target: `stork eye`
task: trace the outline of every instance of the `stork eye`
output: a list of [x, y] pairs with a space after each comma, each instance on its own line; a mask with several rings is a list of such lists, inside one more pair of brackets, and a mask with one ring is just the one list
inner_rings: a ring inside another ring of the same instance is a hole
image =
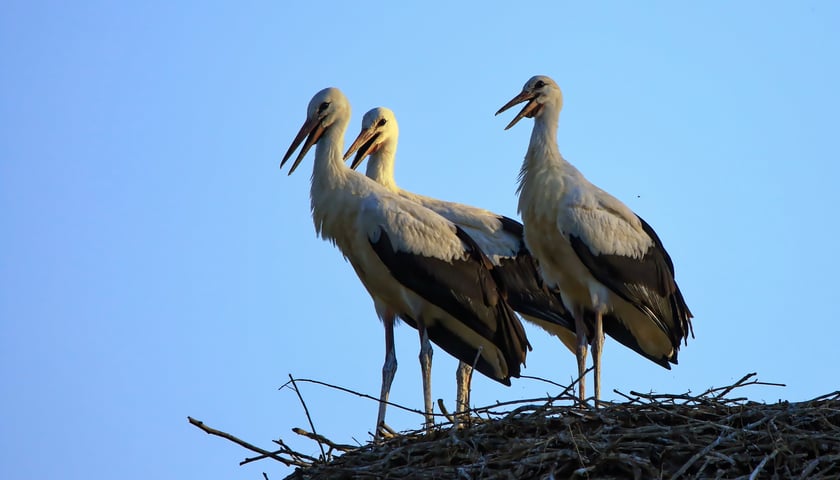
[[387, 121], [386, 119], [381, 119], [377, 122], [377, 126], [382, 127], [385, 125], [386, 125]]
[[330, 103], [331, 102], [324, 102], [319, 106], [318, 111], [318, 113], [322, 113], [329, 107]]
[[543, 87], [546, 85], [544, 81], [540, 80], [538, 80], [535, 85], [535, 88], [539, 88], [538, 89]]

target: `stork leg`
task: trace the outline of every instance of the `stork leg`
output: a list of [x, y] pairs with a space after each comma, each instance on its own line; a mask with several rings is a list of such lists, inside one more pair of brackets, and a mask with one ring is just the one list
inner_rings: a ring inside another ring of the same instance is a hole
[[578, 389], [579, 391], [579, 399], [581, 403], [585, 403], [585, 382], [586, 360], [588, 349], [588, 344], [583, 309], [576, 309], [575, 320], [577, 343], [575, 352], [577, 361], [579, 377]]
[[434, 424], [431, 388], [431, 379], [432, 349], [431, 344], [428, 337], [428, 333], [422, 321], [418, 321], [418, 329], [420, 336], [421, 347], [419, 357], [423, 383], [425, 422], [425, 428], [430, 431]]
[[594, 338], [592, 342], [592, 352], [594, 368], [594, 379], [595, 403], [596, 409], [599, 405], [600, 401], [601, 384], [600, 386], [601, 370], [601, 357], [603, 349], [604, 340], [604, 336], [602, 318], [602, 313], [599, 309], [596, 314]]
[[390, 390], [397, 368], [397, 362], [395, 354], [394, 331], [395, 316], [389, 311], [383, 318], [385, 333], [385, 360], [382, 369], [382, 381], [379, 408], [374, 438], [375, 440], [379, 438], [384, 424], [386, 408]]
[[466, 413], [469, 408], [470, 400], [470, 387], [473, 368], [472, 366], [464, 362], [460, 362], [456, 374], [457, 392], [456, 405], [456, 416], [455, 416], [457, 424], [460, 424], [463, 419], [462, 417], [467, 417]]

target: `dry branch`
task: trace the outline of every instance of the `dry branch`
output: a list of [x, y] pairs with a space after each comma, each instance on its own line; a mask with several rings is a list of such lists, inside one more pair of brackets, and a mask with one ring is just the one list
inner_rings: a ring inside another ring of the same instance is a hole
[[191, 417], [187, 417], [189, 422], [209, 434], [221, 437], [238, 444], [243, 447], [254, 452], [260, 453], [264, 458], [271, 458], [287, 465], [288, 466], [296, 465], [296, 463], [279, 456], [275, 453], [263, 449], [255, 446], [223, 431], [217, 430], [206, 425], [202, 422]]

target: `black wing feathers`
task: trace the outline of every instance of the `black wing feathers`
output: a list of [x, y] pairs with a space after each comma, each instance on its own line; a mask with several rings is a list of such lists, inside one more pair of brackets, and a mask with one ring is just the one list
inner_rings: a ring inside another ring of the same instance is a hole
[[[677, 364], [677, 351], [675, 350], [671, 358], [657, 357], [650, 355], [643, 350], [635, 337], [629, 329], [611, 313], [605, 313], [602, 318], [604, 332], [611, 337], [626, 347], [634, 351], [638, 354], [667, 369], [671, 369], [670, 363]], [[585, 313], [585, 323], [588, 325], [594, 325], [595, 317], [593, 311], [589, 310]]]
[[579, 237], [570, 236], [570, 242], [575, 252], [596, 279], [617, 294], [650, 316], [670, 338], [676, 350], [683, 339], [687, 339], [691, 315], [674, 278], [674, 270], [672, 261], [655, 232], [644, 220], [639, 217], [644, 231], [653, 239], [653, 245], [641, 259], [615, 254], [603, 254], [595, 255]]
[[524, 229], [522, 224], [515, 220], [504, 216], [498, 216], [504, 231], [518, 239], [519, 249], [515, 257], [502, 258], [495, 270], [507, 293], [507, 300], [511, 307], [517, 312], [559, 325], [573, 332], [575, 331], [574, 319], [563, 303], [558, 292], [549, 290], [543, 281], [536, 262], [524, 243]]
[[522, 239], [524, 235], [524, 226], [519, 222], [515, 220], [505, 216], [499, 216], [497, 217], [502, 224], [502, 229], [505, 231], [510, 233], [517, 238]]
[[[522, 224], [508, 217], [499, 216], [503, 230], [520, 239], [520, 249], [516, 257], [502, 259], [497, 269], [504, 278], [504, 283], [508, 293], [508, 301], [512, 308], [518, 312], [560, 325], [575, 333], [575, 323], [571, 312], [567, 310], [560, 297], [559, 292], [550, 290], [544, 283], [535, 259], [531, 255], [524, 243], [524, 230]], [[677, 363], [676, 350], [671, 358], [651, 356], [644, 351], [630, 330], [611, 313], [607, 313], [603, 316], [604, 332], [626, 347], [666, 369], [670, 369], [670, 363]], [[640, 219], [645, 229], [657, 245], [661, 245], [660, 240], [647, 223]], [[663, 248], [664, 260], [669, 272], [673, 276], [673, 263]], [[591, 327], [594, 323], [594, 313], [588, 310], [585, 314], [585, 324]], [[684, 304], [681, 293], [676, 289], [678, 303]]]
[[507, 361], [516, 365], [516, 376], [519, 377], [519, 364], [524, 363], [527, 350], [531, 350], [524, 328], [507, 301], [508, 296], [504, 286], [504, 280], [499, 273], [474, 240], [462, 229], [456, 225], [456, 236], [469, 247], [467, 251], [472, 260], [483, 265], [482, 274], [485, 270], [491, 274], [493, 282], [484, 282], [483, 289], [496, 292], [502, 296], [503, 300], [494, 304], [501, 329], [497, 331], [494, 342], [498, 347], [500, 342], [505, 346], [501, 349], [504, 353]]
[[[675, 280], [673, 280], [674, 290], [674, 294], [671, 298], [672, 308], [680, 320], [681, 334], [683, 340], [687, 343], [688, 335], [694, 337], [693, 328], [690, 319], [693, 317]], [[661, 241], [656, 233], [648, 223], [642, 218], [637, 216], [641, 223], [645, 232], [654, 240], [654, 247], [661, 251], [668, 266], [672, 279], [674, 275], [674, 268], [673, 263], [669, 255], [662, 245]]]
[[[437, 322], [430, 326], [427, 326], [427, 332], [430, 340], [451, 355], [459, 359], [469, 359], [468, 362], [471, 366], [475, 361], [475, 369], [489, 377], [494, 379], [507, 386], [511, 385], [509, 377], [505, 378], [497, 378], [492, 374], [495, 370], [493, 366], [488, 363], [484, 357], [475, 355], [478, 353], [475, 346], [463, 340], [457, 333], [448, 328], [451, 324], [444, 322]], [[400, 318], [413, 328], [417, 329], [417, 322], [409, 316], [401, 314]]]
[[[417, 294], [425, 300], [448, 312], [469, 328], [498, 347], [503, 353], [508, 364], [508, 370], [511, 376], [519, 376], [520, 364], [524, 362], [526, 349], [530, 347], [521, 324], [504, 301], [501, 292], [491, 273], [492, 266], [472, 239], [458, 227], [456, 233], [468, 247], [466, 258], [449, 261], [395, 250], [386, 231], [381, 228], [378, 241], [369, 243], [397, 281]], [[430, 339], [449, 353], [465, 363], [472, 364], [475, 360], [478, 347], [469, 345], [447, 329], [446, 322], [437, 322], [428, 329]], [[509, 383], [509, 379], [496, 378], [489, 366], [480, 361], [475, 367], [482, 373], [503, 383]]]

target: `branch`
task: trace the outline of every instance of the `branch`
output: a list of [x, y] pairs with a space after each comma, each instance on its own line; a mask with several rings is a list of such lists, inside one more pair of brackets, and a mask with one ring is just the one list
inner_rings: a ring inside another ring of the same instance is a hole
[[266, 457], [276, 460], [288, 466], [303, 466], [284, 458], [278, 456], [274, 453], [253, 445], [225, 432], [209, 427], [202, 422], [191, 417], [187, 417], [189, 422], [202, 430], [206, 433], [224, 438], [245, 448], [254, 452], [260, 453]]
[[[312, 430], [313, 434], [317, 435], [313, 422], [311, 418], [306, 404], [301, 395], [293, 377], [289, 374], [290, 381], [303, 407], [306, 416]], [[325, 463], [327, 460], [326, 453], [324, 449], [323, 444], [320, 440], [317, 440], [320, 449], [322, 454], [322, 459]], [[321, 439], [323, 437], [317, 436]]]
[[[294, 464], [302, 466], [309, 466], [318, 462], [317, 458], [294, 451], [282, 441], [282, 439], [277, 440], [271, 440], [282, 448], [274, 452], [275, 455], [284, 454], [288, 456]], [[269, 458], [265, 455], [259, 455], [259, 456], [247, 458], [240, 462], [240, 466], [267, 458]]]
[[[379, 403], [384, 403], [387, 405], [412, 413], [420, 415], [426, 415], [423, 411], [407, 407], [388, 401], [381, 402], [379, 398], [366, 394], [354, 391], [350, 389], [311, 379], [303, 379], [299, 378], [294, 380], [298, 382], [303, 382], [312, 383], [355, 395], [367, 399], [373, 400]], [[445, 415], [432, 413], [432, 415], [440, 417]], [[281, 389], [290, 383], [288, 382], [279, 388]]]
[[352, 451], [357, 449], [357, 446], [342, 444], [338, 444], [330, 440], [323, 436], [313, 432], [313, 433], [308, 432], [300, 428], [296, 427], [291, 430], [297, 434], [327, 445], [331, 448], [337, 450], [344, 452]]
[[733, 390], [740, 387], [750, 385], [777, 386], [782, 387], [786, 387], [786, 384], [765, 382], [758, 381], [757, 379], [749, 382], [746, 381], [758, 374], [754, 372], [747, 374], [731, 386], [709, 389], [705, 394], [711, 394], [720, 391], [715, 397], [715, 399], [721, 399]]

